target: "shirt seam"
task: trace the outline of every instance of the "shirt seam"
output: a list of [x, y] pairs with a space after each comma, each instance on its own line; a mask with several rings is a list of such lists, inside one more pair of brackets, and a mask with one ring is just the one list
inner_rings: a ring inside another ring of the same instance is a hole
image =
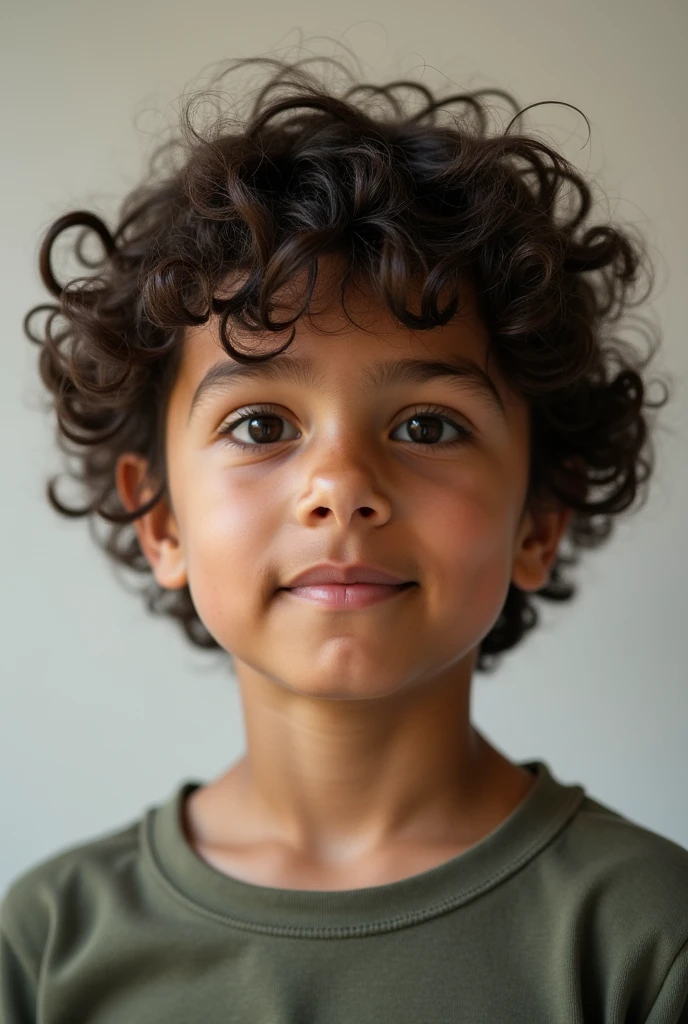
[[181, 891], [167, 874], [157, 856], [151, 835], [152, 818], [149, 814], [143, 823], [145, 844], [154, 869], [154, 874], [164, 889], [186, 908], [225, 926], [263, 934], [302, 938], [335, 938], [360, 937], [399, 930], [420, 923], [456, 909], [499, 885], [536, 856], [569, 824], [585, 795], [581, 788], [577, 788], [537, 836], [521, 854], [483, 882], [454, 896], [433, 904], [422, 910], [402, 914], [369, 924], [333, 926], [280, 925], [257, 922], [212, 910]]

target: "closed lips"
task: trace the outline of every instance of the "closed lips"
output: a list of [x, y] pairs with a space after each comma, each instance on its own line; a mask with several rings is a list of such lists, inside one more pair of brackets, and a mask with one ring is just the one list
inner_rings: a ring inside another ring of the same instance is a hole
[[358, 565], [346, 566], [339, 566], [331, 564], [322, 564], [313, 566], [294, 577], [283, 589], [289, 589], [317, 585], [352, 585], [358, 583], [368, 583], [394, 586], [409, 585], [414, 582], [406, 577], [397, 575], [375, 566]]

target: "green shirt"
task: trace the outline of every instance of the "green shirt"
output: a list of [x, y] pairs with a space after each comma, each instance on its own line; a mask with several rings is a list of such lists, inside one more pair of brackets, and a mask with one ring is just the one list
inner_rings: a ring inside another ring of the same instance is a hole
[[688, 1022], [688, 851], [589, 797], [581, 785], [560, 783], [544, 761], [523, 762], [538, 778], [520, 805], [496, 829], [466, 851], [429, 870], [389, 884], [345, 891], [303, 891], [266, 887], [228, 877], [202, 860], [187, 842], [181, 824], [182, 801], [202, 782], [187, 780], [129, 824], [57, 853], [14, 878], [0, 905], [0, 1023], [5, 1024], [217, 1024], [515, 1024], [675, 1024]]

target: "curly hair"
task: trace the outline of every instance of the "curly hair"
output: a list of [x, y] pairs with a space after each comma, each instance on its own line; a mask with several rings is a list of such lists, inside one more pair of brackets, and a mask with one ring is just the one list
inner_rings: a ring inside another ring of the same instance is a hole
[[[508, 132], [522, 113], [509, 93], [488, 89], [437, 98], [425, 85], [401, 79], [383, 86], [354, 82], [338, 94], [298, 62], [260, 58], [232, 60], [220, 77], [238, 66], [265, 63], [274, 69], [244, 118], [221, 113], [202, 131], [193, 124], [195, 104], [213, 94], [203, 90], [183, 103], [178, 134], [153, 152], [145, 179], [123, 199], [113, 234], [99, 216], [81, 209], [61, 215], [46, 231], [38, 254], [41, 279], [59, 303], [34, 306], [24, 318], [24, 332], [41, 347], [38, 371], [55, 404], [57, 444], [77, 465], [66, 471], [85, 488], [86, 502], [75, 509], [58, 500], [53, 476], [45, 489], [53, 509], [66, 516], [98, 517], [109, 525], [105, 537], [93, 536], [115, 565], [153, 576], [132, 523], [169, 495], [165, 454], [165, 411], [179, 365], [184, 328], [219, 314], [219, 338], [226, 353], [239, 362], [272, 358], [234, 349], [226, 329], [288, 335], [281, 353], [293, 339], [296, 321], [309, 307], [321, 255], [341, 254], [341, 286], [353, 276], [365, 282], [401, 324], [420, 331], [446, 324], [457, 310], [459, 281], [472, 281], [493, 354], [508, 384], [529, 401], [532, 429], [529, 496], [555, 500], [573, 510], [548, 583], [530, 595], [511, 583], [499, 618], [479, 646], [475, 668], [487, 672], [539, 622], [535, 597], [564, 602], [578, 591], [566, 574], [584, 549], [599, 547], [612, 533], [613, 518], [644, 498], [654, 463], [647, 410], [667, 400], [650, 401], [642, 373], [655, 351], [656, 337], [645, 357], [609, 330], [629, 307], [645, 300], [654, 285], [642, 238], [609, 224], [591, 223], [592, 191], [589, 181], [554, 148], [529, 134]], [[219, 648], [196, 613], [189, 587], [168, 591], [149, 578], [141, 592], [149, 611], [173, 617], [192, 643], [204, 649]], [[135, 510], [124, 510], [115, 485], [116, 460], [126, 451], [142, 454], [155, 494]], [[80, 228], [73, 252], [91, 274], [58, 284], [50, 260], [55, 238], [73, 225]], [[276, 291], [307, 270], [307, 290], [300, 310], [283, 321], [271, 320]], [[503, 133], [488, 134], [486, 92], [504, 97], [518, 111]], [[241, 270], [245, 281], [232, 297], [217, 297], [224, 280]], [[402, 87], [420, 93], [420, 110], [406, 108], [394, 91]], [[94, 231], [105, 249], [99, 259], [87, 258], [82, 245]], [[407, 309], [409, 284], [421, 285], [420, 312]], [[642, 269], [649, 273], [649, 287], [636, 301], [630, 297]], [[48, 310], [41, 335], [30, 329], [32, 316]], [[562, 184], [579, 200], [566, 214]], [[465, 106], [461, 116], [446, 109], [456, 100]], [[156, 161], [171, 157], [161, 173]]]

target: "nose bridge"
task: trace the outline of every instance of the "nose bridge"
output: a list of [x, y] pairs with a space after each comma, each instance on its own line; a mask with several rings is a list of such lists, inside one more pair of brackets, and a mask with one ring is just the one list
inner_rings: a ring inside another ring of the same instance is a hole
[[371, 425], [375, 430], [378, 424], [370, 424], [375, 418], [376, 404], [374, 399], [361, 402], [359, 408], [353, 399], [351, 389], [339, 388], [336, 394], [330, 391], [327, 401], [327, 411], [322, 413], [308, 445], [309, 453], [316, 465], [340, 464], [341, 471], [357, 472], [368, 471], [373, 468], [371, 463], [375, 456], [375, 448], [371, 441]]
[[357, 510], [366, 509], [365, 514], [385, 518], [389, 515], [389, 500], [379, 488], [379, 462], [375, 448], [368, 434], [364, 417], [356, 417], [347, 398], [343, 396], [331, 406], [333, 410], [319, 430], [318, 435], [312, 438], [305, 454], [304, 466], [305, 476], [301, 478], [302, 491], [299, 500], [300, 515], [308, 518], [315, 515], [322, 517], [322, 508], [330, 510], [338, 520], [348, 521]]

